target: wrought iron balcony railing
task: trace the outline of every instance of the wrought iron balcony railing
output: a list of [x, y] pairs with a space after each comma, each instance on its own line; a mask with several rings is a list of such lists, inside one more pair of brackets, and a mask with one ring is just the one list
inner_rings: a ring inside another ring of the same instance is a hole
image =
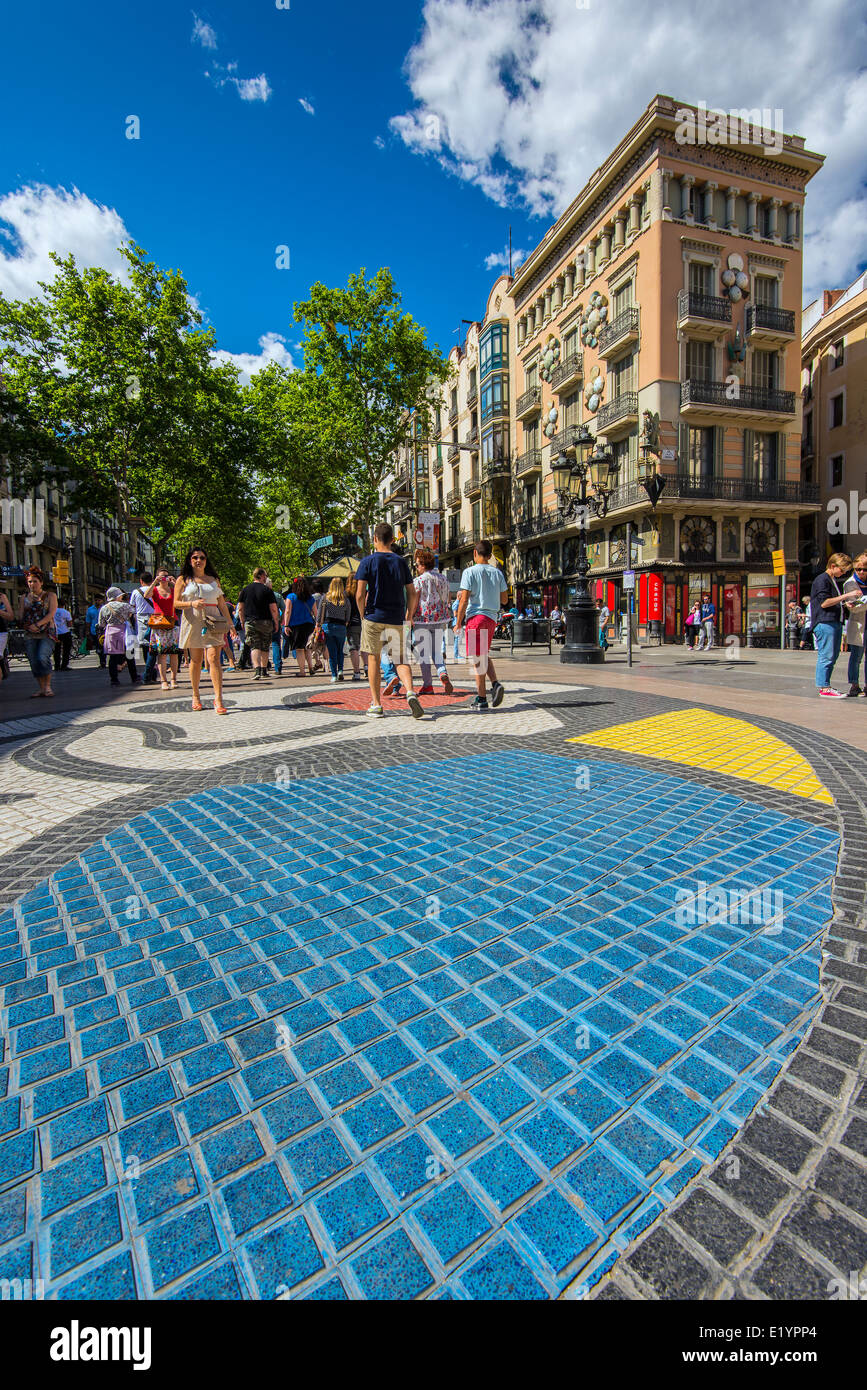
[[706, 405], [714, 407], [759, 411], [791, 415], [795, 415], [795, 392], [759, 386], [690, 379], [681, 382], [681, 408], [690, 405]]
[[678, 321], [690, 318], [706, 319], [725, 323], [730, 322], [732, 317], [732, 304], [728, 298], [682, 290], [678, 294]]
[[534, 448], [527, 451], [516, 459], [515, 472], [519, 476], [530, 471], [540, 469], [542, 460], [540, 449]]
[[583, 376], [583, 355], [579, 352], [568, 354], [551, 374], [551, 388], [557, 391], [579, 379]]
[[605, 353], [615, 346], [622, 339], [632, 336], [637, 333], [639, 325], [639, 309], [634, 306], [623, 311], [601, 329], [598, 338], [599, 353]]
[[538, 385], [529, 389], [519, 396], [516, 405], [516, 415], [520, 418], [529, 414], [537, 409], [541, 409], [541, 389]]
[[746, 328], [748, 334], [762, 329], [776, 333], [795, 334], [795, 311], [759, 304], [748, 306], [746, 318]]
[[638, 415], [638, 392], [623, 392], [608, 404], [600, 407], [597, 414], [597, 427], [600, 431], [604, 431], [623, 419], [631, 418]]

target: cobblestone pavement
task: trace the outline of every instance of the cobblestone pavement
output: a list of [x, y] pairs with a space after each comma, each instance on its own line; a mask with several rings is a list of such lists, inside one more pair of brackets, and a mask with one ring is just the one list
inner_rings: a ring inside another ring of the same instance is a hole
[[0, 865], [0, 1279], [42, 1280], [49, 1298], [828, 1298], [867, 1262], [865, 861], [867, 789], [845, 743], [778, 720], [646, 692], [517, 678], [502, 709], [475, 716], [465, 702], [430, 699], [428, 717], [367, 721], [347, 691], [280, 685], [228, 689], [229, 718], [194, 713], [175, 695], [8, 721], [0, 730], [0, 796], [5, 804]]

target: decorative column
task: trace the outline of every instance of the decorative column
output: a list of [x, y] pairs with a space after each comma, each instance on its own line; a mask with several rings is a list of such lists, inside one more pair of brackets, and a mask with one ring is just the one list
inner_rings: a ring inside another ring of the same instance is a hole
[[562, 274], [557, 277], [555, 284], [554, 311], [559, 312], [563, 305], [565, 297], [565, 275]]
[[786, 205], [786, 217], [787, 221], [786, 240], [789, 242], [794, 242], [798, 240], [798, 218], [799, 208], [796, 202], [791, 202]]
[[717, 190], [718, 184], [710, 181], [705, 184], [703, 191], [704, 207], [702, 220], [709, 225], [715, 225], [714, 210], [714, 194]]
[[690, 175], [682, 175], [680, 179], [682, 194], [682, 198], [681, 215], [682, 219], [691, 222], [695, 220], [691, 209], [691, 190], [695, 182], [694, 176]]
[[663, 202], [662, 215], [664, 220], [671, 220], [672, 216], [671, 201], [671, 195], [670, 191], [672, 175], [670, 170], [662, 170], [663, 196]]
[[747, 233], [754, 236], [758, 236], [758, 228], [757, 207], [759, 200], [759, 194], [752, 192], [747, 195], [747, 203], [748, 207], [747, 216]]
[[570, 263], [565, 270], [565, 298], [570, 301], [574, 292], [575, 282], [575, 278], [576, 268], [574, 263]]
[[598, 242], [598, 238], [595, 238], [587, 244], [586, 251], [586, 273], [585, 280], [593, 277], [596, 272], [596, 258]]
[[517, 343], [519, 348], [522, 346], [526, 338], [526, 319], [522, 317], [517, 320]]
[[576, 262], [576, 283], [575, 288], [576, 292], [580, 292], [583, 288], [587, 278], [588, 268], [588, 249], [583, 247]]
[[777, 239], [779, 235], [778, 228], [778, 211], [781, 206], [781, 200], [773, 197], [770, 201], [769, 228], [769, 234], [772, 238]]
[[549, 321], [551, 314], [553, 290], [551, 286], [547, 286], [544, 297], [544, 321]]
[[601, 239], [599, 267], [600, 268], [609, 262], [611, 255], [612, 232], [610, 226], [605, 226], [601, 234]]
[[616, 214], [615, 221], [615, 225], [614, 248], [616, 252], [624, 248], [626, 235], [627, 213], [625, 210], [621, 210]]
[[634, 194], [629, 201], [629, 210], [628, 237], [630, 238], [637, 234], [639, 230], [639, 213], [641, 202], [640, 195]]
[[740, 193], [740, 189], [735, 187], [728, 187], [726, 190], [726, 230], [737, 230], [735, 200]]
[[536, 301], [536, 319], [537, 331], [543, 326], [545, 319], [545, 295], [540, 295]]

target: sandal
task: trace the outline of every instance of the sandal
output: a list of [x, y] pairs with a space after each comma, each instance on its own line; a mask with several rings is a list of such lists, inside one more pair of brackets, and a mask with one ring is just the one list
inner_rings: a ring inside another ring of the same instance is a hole
[[197, 700], [193, 700], [191, 707], [193, 712], [198, 712], [203, 710], [203, 706], [201, 702]]
[[161, 691], [169, 691], [170, 687], [168, 683], [162, 681], [161, 686]]
[[214, 708], [216, 714], [221, 715], [226, 715], [228, 712], [224, 705], [215, 703]]

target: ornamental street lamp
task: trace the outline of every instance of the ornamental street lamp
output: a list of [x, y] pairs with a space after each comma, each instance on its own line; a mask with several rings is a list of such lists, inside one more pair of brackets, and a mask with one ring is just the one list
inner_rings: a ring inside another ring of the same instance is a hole
[[[582, 425], [575, 438], [576, 458], [572, 459], [562, 451], [552, 461], [552, 473], [561, 521], [566, 524], [577, 519], [579, 523], [578, 545], [577, 584], [566, 614], [566, 640], [561, 651], [561, 662], [590, 664], [604, 662], [604, 653], [599, 643], [597, 610], [589, 591], [587, 577], [590, 567], [587, 555], [586, 529], [588, 516], [605, 517], [608, 507], [608, 501], [615, 486], [619, 463], [608, 450], [598, 444], [589, 452], [594, 443], [593, 435]], [[588, 495], [588, 476], [594, 492]]]
[[73, 563], [74, 549], [79, 534], [80, 524], [78, 519], [68, 518], [63, 520], [61, 524], [68, 555], [70, 594], [70, 605], [74, 617], [76, 613], [76, 593], [75, 584], [76, 578], [75, 567]]
[[642, 459], [638, 467], [638, 481], [647, 493], [651, 506], [654, 511], [666, 484], [665, 477], [658, 472], [658, 457], [654, 452], [651, 444], [645, 443], [640, 446]]

